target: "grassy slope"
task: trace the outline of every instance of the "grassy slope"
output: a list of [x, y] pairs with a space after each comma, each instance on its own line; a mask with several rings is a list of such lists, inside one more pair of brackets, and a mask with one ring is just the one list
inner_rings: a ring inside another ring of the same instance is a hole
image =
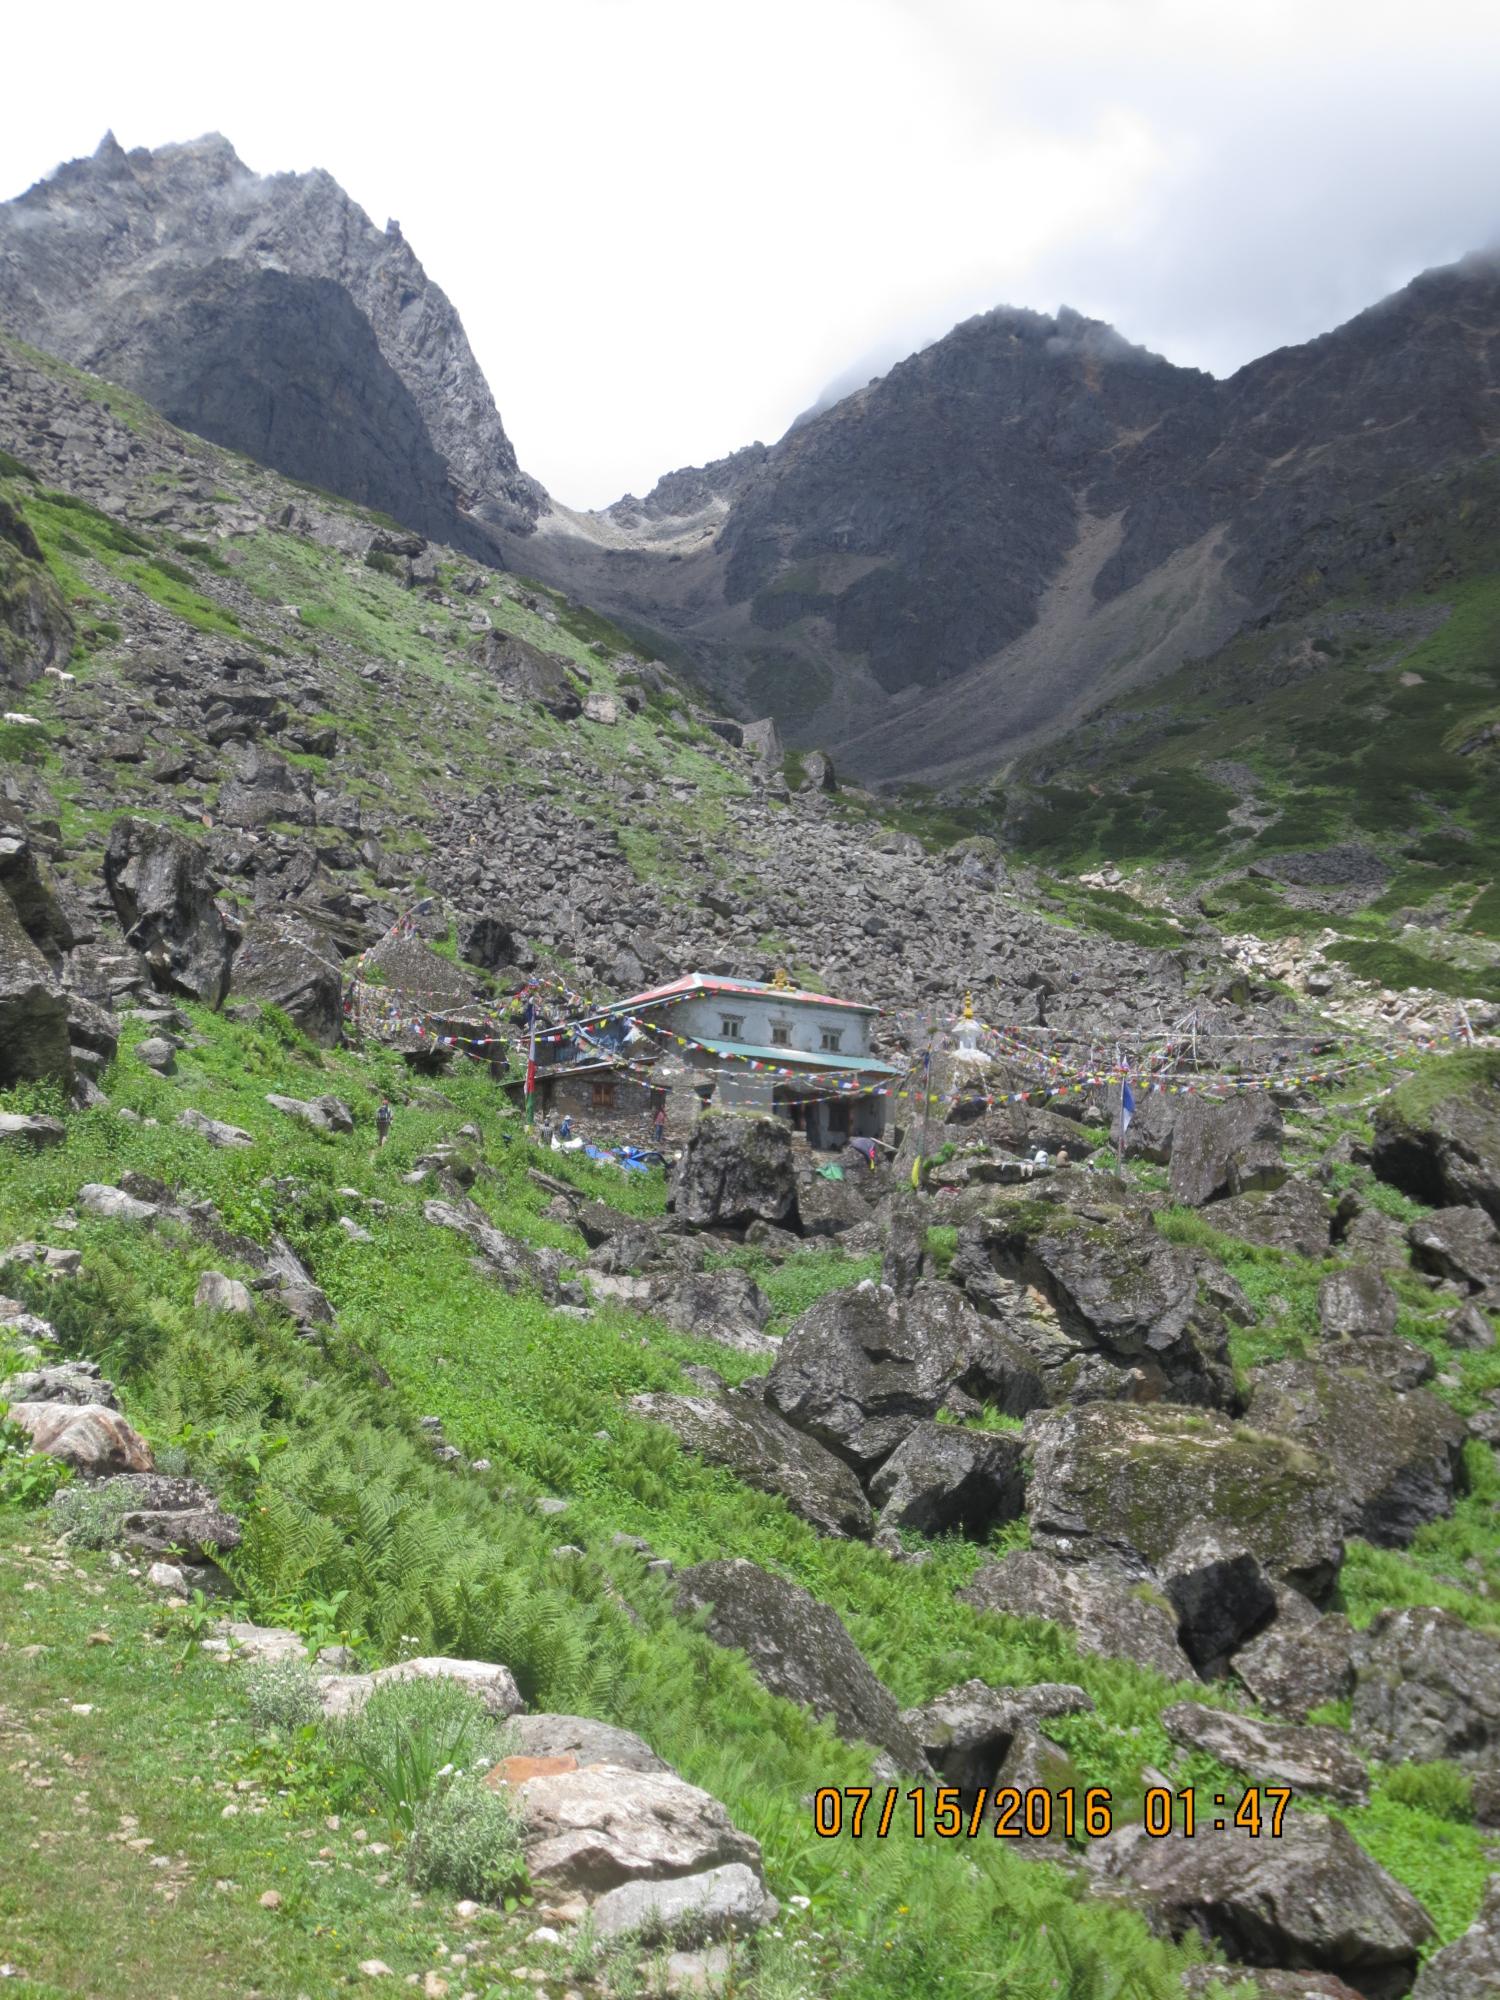
[[[479, 618], [575, 663], [597, 691], [620, 693], [629, 638], [582, 606], [499, 574], [486, 574], [483, 592], [441, 604], [404, 588], [398, 577], [278, 526], [210, 541], [137, 522], [123, 525], [74, 496], [50, 490], [14, 458], [0, 461], [0, 495], [17, 507], [34, 533], [77, 627], [73, 688], [38, 680], [24, 698], [41, 729], [0, 728], [0, 763], [24, 764], [44, 777], [57, 799], [62, 832], [93, 867], [114, 814], [131, 808], [196, 827], [214, 811], [217, 785], [155, 780], [148, 762], [113, 766], [108, 809], [92, 806], [62, 750], [140, 699], [123, 634], [138, 614], [168, 614], [185, 632], [220, 635], [266, 660], [314, 658], [330, 698], [318, 721], [336, 724], [341, 738], [336, 760], [292, 752], [289, 760], [357, 801], [390, 850], [406, 852], [415, 889], [423, 887], [423, 838], [391, 827], [398, 811], [431, 818], [433, 788], [476, 789], [493, 782], [524, 793], [544, 781], [533, 763], [538, 750], [569, 751], [596, 770], [600, 782], [579, 792], [576, 809], [618, 832], [639, 874], [663, 881], [662, 857], [678, 844], [700, 847], [712, 870], [725, 821], [720, 800], [746, 788], [718, 743], [669, 696], [650, 694], [644, 711], [610, 726], [580, 719], [564, 726], [533, 706], [504, 700], [482, 668], [471, 621]], [[24, 356], [74, 391], [96, 396], [150, 440], [186, 449], [180, 471], [153, 476], [164, 500], [217, 483], [235, 503], [277, 517], [296, 485], [173, 429], [144, 406], [41, 355]], [[615, 779], [658, 784], [648, 837], [612, 788]], [[454, 558], [440, 572], [445, 588], [474, 573], [476, 565]], [[379, 894], [368, 870], [355, 867], [341, 878], [351, 888]], [[54, 704], [84, 707], [88, 723], [54, 721]], [[319, 495], [319, 505], [369, 521], [362, 511]]]
[[[1053, 1870], [981, 1847], [961, 1857], [933, 1842], [821, 1843], [812, 1836], [803, 1800], [818, 1783], [858, 1782], [865, 1759], [759, 1688], [744, 1666], [675, 1621], [666, 1595], [610, 1537], [624, 1530], [681, 1563], [734, 1553], [777, 1567], [832, 1604], [903, 1704], [976, 1674], [995, 1682], [1071, 1678], [1091, 1692], [1099, 1712], [1058, 1727], [1083, 1777], [1134, 1797], [1143, 1760], [1174, 1768], [1175, 1753], [1156, 1719], [1169, 1691], [1152, 1674], [1078, 1655], [1051, 1627], [976, 1615], [952, 1599], [981, 1556], [967, 1544], [938, 1544], [925, 1567], [900, 1566], [865, 1546], [823, 1541], [777, 1503], [700, 1464], [624, 1409], [630, 1393], [674, 1385], [687, 1359], [741, 1373], [751, 1363], [610, 1310], [581, 1323], [476, 1278], [458, 1239], [427, 1227], [401, 1175], [426, 1145], [475, 1118], [497, 1174], [477, 1191], [501, 1225], [534, 1241], [570, 1244], [524, 1173], [529, 1148], [477, 1072], [444, 1086], [452, 1108], [404, 1106], [386, 1152], [372, 1150], [373, 1089], [399, 1075], [387, 1056], [317, 1056], [294, 1039], [202, 1016], [199, 1043], [165, 1082], [122, 1057], [109, 1084], [113, 1098], [163, 1122], [135, 1128], [104, 1109], [73, 1120], [67, 1145], [35, 1161], [0, 1161], [0, 1240], [47, 1234], [83, 1249], [91, 1280], [40, 1295], [67, 1338], [125, 1382], [130, 1412], [154, 1440], [224, 1487], [250, 1524], [237, 1582], [254, 1612], [311, 1629], [345, 1626], [373, 1661], [408, 1643], [507, 1659], [533, 1705], [596, 1711], [637, 1728], [686, 1775], [716, 1793], [764, 1844], [775, 1887], [813, 1898], [808, 1935], [848, 1993], [908, 1994], [919, 1965], [931, 1991], [994, 1993], [998, 1944], [1008, 1995], [1172, 1993], [1172, 1955], [1125, 1915], [1083, 1903]], [[282, 1226], [336, 1301], [342, 1327], [325, 1362], [273, 1320], [206, 1325], [190, 1304], [199, 1270], [223, 1262], [198, 1245], [87, 1219], [65, 1240], [50, 1225], [84, 1179], [116, 1180], [131, 1165], [216, 1202], [227, 1223], [258, 1236]], [[1470, 1920], [1486, 1866], [1476, 1832], [1381, 1791], [1355, 1830], [1430, 1903], [1446, 1935]], [[1431, 1601], [1463, 1538], [1492, 1567], [1495, 1541], [1476, 1497], [1407, 1557], [1370, 1551], [1381, 1591]], [[271, 1089], [342, 1091], [361, 1120], [351, 1141], [292, 1130], [263, 1101]], [[823, 1251], [777, 1275], [784, 1310], [864, 1271]], [[453, 1474], [430, 1465], [413, 1425], [438, 1413], [455, 1443], [494, 1462], [489, 1475]], [[252, 1131], [254, 1151], [218, 1152], [169, 1121], [187, 1103]], [[660, 1183], [609, 1180], [594, 1169], [588, 1184], [642, 1204], [660, 1200]], [[1198, 1757], [1176, 1765], [1185, 1783], [1234, 1790], [1230, 1775]], [[549, 1523], [506, 1493], [562, 1495], [568, 1515]], [[341, 1211], [365, 1217], [377, 1240], [355, 1245], [337, 1227]], [[1492, 1606], [1461, 1586], [1445, 1602], [1486, 1619]], [[389, 1371], [391, 1392], [371, 1387], [360, 1351]], [[336, 1191], [350, 1186], [389, 1204], [382, 1217]], [[1298, 1297], [1315, 1275], [1280, 1272], [1277, 1287]], [[563, 1538], [587, 1550], [583, 1563], [551, 1555]]]

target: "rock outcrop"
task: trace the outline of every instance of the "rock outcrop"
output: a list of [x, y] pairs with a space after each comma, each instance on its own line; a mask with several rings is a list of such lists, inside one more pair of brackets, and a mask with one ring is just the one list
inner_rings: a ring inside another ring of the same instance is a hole
[[671, 1205], [677, 1216], [694, 1227], [741, 1231], [755, 1221], [795, 1230], [798, 1223], [797, 1191], [792, 1159], [791, 1134], [786, 1122], [767, 1117], [714, 1113], [701, 1116], [692, 1128], [672, 1183]]
[[1415, 1898], [1365, 1854], [1340, 1822], [1289, 1809], [1277, 1839], [1200, 1826], [1191, 1841], [1178, 1832], [1165, 1839], [1151, 1839], [1139, 1825], [1120, 1828], [1087, 1850], [1084, 1859], [1101, 1881], [1119, 1885], [1141, 1900], [1176, 1937], [1196, 1931], [1252, 1965], [1324, 1970], [1349, 1980], [1366, 2000], [1395, 2000], [1409, 1991], [1420, 1948], [1433, 1933], [1430, 1919]]
[[218, 1007], [228, 989], [231, 958], [230, 938], [217, 905], [207, 857], [199, 847], [171, 829], [124, 817], [112, 828], [104, 859], [104, 878], [127, 943], [142, 954], [156, 988]]
[[847, 1461], [864, 1478], [873, 1472], [918, 1426], [962, 1398], [991, 1404], [1010, 1415], [1039, 1401], [1035, 1380], [1022, 1359], [947, 1284], [923, 1283], [903, 1299], [868, 1280], [851, 1290], [826, 1294], [788, 1331], [766, 1383], [766, 1401], [792, 1424]]
[[815, 1716], [826, 1718], [847, 1741], [872, 1743], [887, 1753], [902, 1772], [926, 1774], [926, 1761], [889, 1691], [875, 1676], [835, 1612], [805, 1590], [742, 1559], [707, 1562], [682, 1572], [677, 1581], [677, 1603], [682, 1612], [707, 1614], [705, 1630], [717, 1644], [743, 1650], [752, 1670], [771, 1692], [808, 1707]]
[[1069, 1561], [1098, 1563], [1129, 1579], [1150, 1579], [1173, 1552], [1187, 1523], [1218, 1529], [1258, 1559], [1267, 1571], [1317, 1599], [1330, 1589], [1342, 1560], [1343, 1536], [1324, 1466], [1305, 1446], [1207, 1412], [1094, 1404], [1033, 1415], [1026, 1430], [1033, 1461], [1026, 1500], [1034, 1547]]

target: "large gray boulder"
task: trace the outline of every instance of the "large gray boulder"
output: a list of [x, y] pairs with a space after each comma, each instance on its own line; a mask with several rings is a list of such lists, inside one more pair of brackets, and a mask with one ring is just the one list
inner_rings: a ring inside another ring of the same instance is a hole
[[1027, 1686], [993, 1686], [975, 1678], [941, 1693], [922, 1706], [905, 1711], [902, 1718], [918, 1741], [933, 1768], [946, 1783], [957, 1786], [969, 1798], [992, 1784], [1008, 1758], [1017, 1738], [1047, 1719], [1092, 1711], [1094, 1704], [1082, 1688], [1070, 1683], [1040, 1683]]
[[1451, 1088], [1442, 1096], [1415, 1101], [1409, 1088], [1384, 1101], [1374, 1112], [1374, 1170], [1378, 1176], [1416, 1199], [1434, 1207], [1480, 1206], [1500, 1222], [1500, 1059], [1492, 1053], [1466, 1057], [1453, 1065]]
[[1405, 1546], [1420, 1527], [1451, 1512], [1466, 1432], [1464, 1422], [1450, 1406], [1422, 1388], [1398, 1392], [1356, 1366], [1332, 1370], [1313, 1361], [1285, 1360], [1254, 1371], [1246, 1422], [1307, 1447], [1321, 1462], [1344, 1532], [1387, 1546]]
[[994, 1526], [1019, 1517], [1024, 1505], [1023, 1441], [1019, 1433], [979, 1431], [925, 1421], [917, 1425], [876, 1472], [870, 1486], [871, 1497], [881, 1509], [881, 1527], [905, 1528], [931, 1536], [957, 1531], [975, 1540], [985, 1540]]
[[1429, 1762], [1441, 1758], [1487, 1765], [1500, 1760], [1500, 1634], [1473, 1627], [1451, 1613], [1430, 1606], [1381, 1611], [1356, 1645], [1352, 1727], [1357, 1740], [1385, 1761]]
[[1153, 1840], [1139, 1823], [1123, 1826], [1085, 1850], [1085, 1862], [1098, 1879], [1138, 1898], [1176, 1938], [1195, 1932], [1252, 1965], [1326, 1971], [1348, 1979], [1365, 2000], [1397, 2000], [1410, 1989], [1421, 1947], [1433, 1933], [1430, 1919], [1415, 1898], [1361, 1849], [1341, 1822], [1288, 1809], [1278, 1839], [1226, 1826], [1220, 1831], [1200, 1819], [1191, 1840], [1176, 1831], [1167, 1838]]
[[1214, 1529], [1257, 1558], [1267, 1572], [1318, 1598], [1331, 1588], [1342, 1560], [1343, 1538], [1330, 1486], [1318, 1458], [1299, 1442], [1232, 1422], [1218, 1414], [1173, 1408], [1096, 1404], [1035, 1414], [1026, 1421], [1032, 1462], [1026, 1502], [1033, 1546], [1069, 1561], [1099, 1563], [1127, 1578], [1153, 1578], [1178, 1544], [1186, 1523]]
[[984, 1565], [957, 1598], [971, 1607], [1012, 1617], [1045, 1619], [1067, 1630], [1080, 1651], [1105, 1657], [1128, 1659], [1174, 1680], [1195, 1680], [1192, 1664], [1178, 1643], [1176, 1617], [1156, 1592], [1097, 1571], [1070, 1565], [1034, 1550], [1025, 1550]]
[[1490, 1876], [1479, 1914], [1474, 1924], [1458, 1939], [1432, 1955], [1423, 1967], [1412, 1990], [1411, 2000], [1500, 2000], [1500, 1875]]
[[1284, 1612], [1272, 1624], [1236, 1652], [1230, 1663], [1234, 1674], [1256, 1703], [1277, 1715], [1300, 1721], [1318, 1706], [1348, 1697], [1354, 1688], [1354, 1632], [1342, 1614], [1312, 1615], [1310, 1606], [1303, 1617], [1287, 1616], [1294, 1593], [1283, 1593]]
[[264, 1001], [280, 1008], [314, 1043], [333, 1047], [342, 1030], [342, 975], [338, 953], [330, 938], [307, 923], [280, 915], [259, 915], [248, 923], [232, 962], [230, 990], [236, 998]]
[[[81, 1407], [92, 1405], [118, 1411], [118, 1398], [112, 1385], [102, 1379], [98, 1363], [82, 1359], [65, 1361], [24, 1370], [0, 1381], [0, 1401], [65, 1404]], [[18, 1326], [21, 1315], [8, 1324]]]
[[1040, 1400], [1040, 1386], [1026, 1364], [950, 1285], [924, 1282], [903, 1299], [868, 1280], [853, 1289], [826, 1293], [789, 1329], [766, 1383], [766, 1400], [791, 1423], [846, 1460], [864, 1478], [874, 1471], [917, 1426], [960, 1397], [991, 1403], [1007, 1414], [1020, 1414]]
[[725, 1466], [750, 1485], [783, 1498], [790, 1509], [824, 1533], [839, 1536], [868, 1537], [874, 1527], [870, 1507], [853, 1472], [844, 1461], [789, 1424], [755, 1394], [729, 1392], [722, 1395], [639, 1394], [630, 1400], [633, 1411], [670, 1429], [682, 1445], [710, 1463]]
[[873, 1743], [886, 1752], [903, 1772], [927, 1775], [927, 1762], [891, 1695], [870, 1668], [835, 1612], [802, 1588], [743, 1559], [703, 1562], [678, 1577], [678, 1610], [689, 1613], [707, 1612], [706, 1633], [718, 1644], [743, 1650], [754, 1674], [773, 1693], [808, 1707], [818, 1718], [827, 1719], [845, 1741]]
[[1330, 1274], [1321, 1281], [1317, 1298], [1321, 1332], [1327, 1339], [1356, 1339], [1389, 1337], [1394, 1334], [1400, 1305], [1395, 1292], [1378, 1271], [1365, 1265], [1354, 1265]]
[[180, 1112], [174, 1122], [181, 1128], [202, 1137], [211, 1145], [222, 1150], [240, 1150], [252, 1147], [255, 1143], [253, 1135], [241, 1128], [211, 1118], [195, 1108], [189, 1107]]
[[1146, 1209], [1099, 1186], [1097, 1177], [1071, 1173], [997, 1197], [988, 1213], [963, 1226], [950, 1274], [979, 1309], [997, 1318], [1035, 1357], [1053, 1401], [1121, 1397], [1228, 1407], [1235, 1397], [1224, 1318], [1201, 1282], [1198, 1259], [1159, 1236]]
[[258, 742], [235, 737], [225, 744], [225, 761], [228, 773], [217, 794], [216, 815], [221, 824], [245, 829], [265, 827], [277, 822], [308, 827], [317, 823], [314, 790], [310, 775]]
[[[624, 1883], [699, 1876], [708, 1870], [739, 1864], [762, 1876], [759, 1844], [735, 1827], [721, 1803], [669, 1771], [645, 1771], [597, 1762], [574, 1770], [527, 1775], [512, 1789], [523, 1823], [523, 1842], [531, 1884], [553, 1894], [601, 1895]], [[497, 1786], [504, 1783], [502, 1767], [494, 1775]]]
[[1279, 1187], [1288, 1176], [1281, 1154], [1283, 1131], [1281, 1113], [1268, 1094], [1250, 1092], [1220, 1100], [1197, 1096], [1180, 1098], [1171, 1129], [1169, 1186], [1172, 1199], [1198, 1208], [1222, 1197]]
[[266, 1093], [266, 1101], [285, 1115], [295, 1118], [316, 1130], [338, 1136], [347, 1136], [355, 1130], [353, 1116], [349, 1108], [333, 1095], [325, 1094], [313, 1100], [301, 1100], [279, 1093]]
[[172, 829], [125, 817], [112, 827], [104, 858], [105, 883], [128, 944], [143, 956], [155, 987], [218, 1007], [229, 988], [231, 940], [217, 906], [207, 857], [200, 847]]
[[795, 1230], [798, 1226], [797, 1193], [789, 1125], [773, 1117], [706, 1113], [694, 1123], [672, 1185], [671, 1206], [678, 1216], [695, 1227], [742, 1230], [756, 1220]]
[[547, 1249], [536, 1249], [497, 1230], [474, 1204], [466, 1201], [460, 1205], [438, 1200], [424, 1202], [423, 1217], [430, 1225], [452, 1231], [465, 1239], [474, 1247], [484, 1271], [512, 1293], [530, 1285], [545, 1292], [554, 1289], [563, 1254]]
[[503, 1721], [525, 1707], [511, 1672], [506, 1666], [495, 1662], [443, 1656], [426, 1656], [398, 1662], [366, 1674], [336, 1674], [323, 1676], [319, 1684], [320, 1709], [326, 1720], [345, 1720], [360, 1713], [375, 1693], [390, 1685], [415, 1681], [438, 1681], [456, 1684], [470, 1694], [491, 1717]]
[[1203, 1751], [1260, 1785], [1286, 1786], [1298, 1792], [1320, 1794], [1344, 1804], [1364, 1804], [1369, 1797], [1369, 1778], [1363, 1761], [1352, 1751], [1346, 1732], [1329, 1726], [1305, 1727], [1268, 1722], [1186, 1701], [1166, 1708], [1160, 1718], [1169, 1736], [1186, 1749]]
[[537, 705], [559, 720], [571, 720], [582, 714], [583, 700], [568, 663], [555, 654], [546, 653], [518, 636], [492, 631], [484, 634], [480, 655], [483, 668], [507, 698]]
[[1274, 1617], [1277, 1606], [1276, 1592], [1258, 1557], [1240, 1544], [1237, 1538], [1204, 1525], [1191, 1528], [1158, 1565], [1161, 1588], [1179, 1618], [1179, 1640], [1200, 1674], [1209, 1679], [1222, 1671], [1229, 1655]]
[[776, 1343], [763, 1331], [772, 1313], [771, 1304], [749, 1273], [728, 1265], [707, 1271], [687, 1273], [652, 1284], [647, 1305], [650, 1312], [680, 1332], [746, 1352], [776, 1352]]
[[742, 1862], [733, 1862], [691, 1875], [624, 1882], [598, 1896], [590, 1911], [594, 1934], [605, 1939], [627, 1934], [669, 1938], [676, 1945], [701, 1945], [722, 1939], [748, 1935], [773, 1920], [780, 1906], [769, 1893], [758, 1871]]
[[1417, 1268], [1449, 1280], [1471, 1292], [1500, 1296], [1500, 1233], [1487, 1210], [1477, 1205], [1439, 1209], [1408, 1227], [1408, 1240]]
[[0, 1146], [15, 1151], [36, 1152], [64, 1143], [68, 1128], [62, 1120], [47, 1114], [23, 1114], [0, 1112]]
[[59, 903], [54, 880], [23, 825], [7, 821], [7, 808], [0, 801], [0, 901], [8, 897], [23, 930], [54, 970], [60, 969], [64, 955], [76, 942], [73, 926]]
[[1326, 1195], [1311, 1182], [1294, 1178], [1268, 1193], [1250, 1192], [1215, 1204], [1210, 1218], [1215, 1228], [1248, 1241], [1315, 1259], [1327, 1257], [1330, 1248], [1332, 1219]]
[[70, 1088], [75, 1077], [70, 1042], [68, 1003], [46, 959], [28, 935], [8, 897], [0, 893], [0, 1090], [33, 1081], [54, 1081]]
[[648, 1772], [667, 1772], [670, 1767], [636, 1734], [618, 1726], [588, 1718], [549, 1712], [513, 1714], [506, 1723], [505, 1742], [510, 1754], [534, 1758], [573, 1757], [581, 1767], [604, 1762], [618, 1768]]

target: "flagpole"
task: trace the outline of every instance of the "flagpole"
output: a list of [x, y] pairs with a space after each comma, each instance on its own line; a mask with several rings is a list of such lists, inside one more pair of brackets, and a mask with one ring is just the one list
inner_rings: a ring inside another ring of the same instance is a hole
[[533, 1121], [533, 1102], [535, 1087], [536, 1027], [536, 1009], [534, 996], [530, 1006], [530, 1034], [525, 1083], [525, 1122], [529, 1127]]

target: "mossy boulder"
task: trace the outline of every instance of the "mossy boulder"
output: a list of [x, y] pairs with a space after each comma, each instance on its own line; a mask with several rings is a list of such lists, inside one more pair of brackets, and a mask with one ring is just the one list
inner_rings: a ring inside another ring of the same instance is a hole
[[1250, 1092], [1220, 1100], [1202, 1097], [1182, 1098], [1170, 1135], [1170, 1189], [1173, 1199], [1198, 1208], [1218, 1198], [1279, 1187], [1288, 1177], [1282, 1154], [1282, 1115], [1266, 1093]]
[[1248, 1192], [1216, 1203], [1209, 1214], [1215, 1228], [1248, 1241], [1312, 1259], [1321, 1259], [1329, 1255], [1332, 1230], [1332, 1217], [1327, 1197], [1309, 1181], [1293, 1178], [1271, 1192]]
[[1219, 1414], [1175, 1408], [1095, 1404], [1033, 1415], [1026, 1424], [1031, 1467], [1026, 1501], [1033, 1546], [1072, 1562], [1098, 1563], [1127, 1578], [1152, 1579], [1165, 1565], [1186, 1531], [1211, 1527], [1257, 1558], [1266, 1571], [1318, 1599], [1332, 1588], [1342, 1559], [1343, 1539], [1336, 1493], [1316, 1455], [1298, 1441], [1232, 1422]]
[[1398, 1390], [1356, 1366], [1332, 1369], [1313, 1361], [1285, 1360], [1257, 1370], [1253, 1376], [1248, 1422], [1308, 1448], [1323, 1466], [1344, 1531], [1384, 1546], [1403, 1546], [1420, 1527], [1451, 1512], [1465, 1434], [1465, 1423], [1448, 1405], [1424, 1389]]
[[799, 1227], [798, 1199], [789, 1126], [775, 1117], [706, 1112], [693, 1126], [672, 1186], [671, 1205], [679, 1218], [697, 1228], [740, 1229], [759, 1221], [795, 1230]]
[[1083, 1386], [1057, 1381], [1054, 1400], [1120, 1396], [1228, 1408], [1236, 1398], [1224, 1318], [1202, 1280], [1199, 1258], [1160, 1236], [1146, 1207], [1099, 1184], [1099, 1177], [1060, 1173], [1054, 1181], [998, 1199], [962, 1228], [951, 1272], [977, 1306], [1005, 1322], [1017, 1338], [1046, 1350], [1037, 1356], [1054, 1376], [1070, 1358]]
[[1488, 1051], [1454, 1057], [1411, 1081], [1375, 1110], [1373, 1164], [1377, 1176], [1418, 1200], [1435, 1207], [1479, 1206], [1500, 1221], [1500, 1054]]
[[1042, 1388], [1027, 1356], [965, 1304], [960, 1294], [948, 1284], [924, 1280], [904, 1299], [867, 1280], [853, 1289], [828, 1293], [799, 1318], [787, 1334], [766, 1383], [766, 1402], [791, 1424], [840, 1456], [866, 1480], [915, 1429], [945, 1407], [973, 1407], [975, 1399], [1019, 1416], [1042, 1401]]

